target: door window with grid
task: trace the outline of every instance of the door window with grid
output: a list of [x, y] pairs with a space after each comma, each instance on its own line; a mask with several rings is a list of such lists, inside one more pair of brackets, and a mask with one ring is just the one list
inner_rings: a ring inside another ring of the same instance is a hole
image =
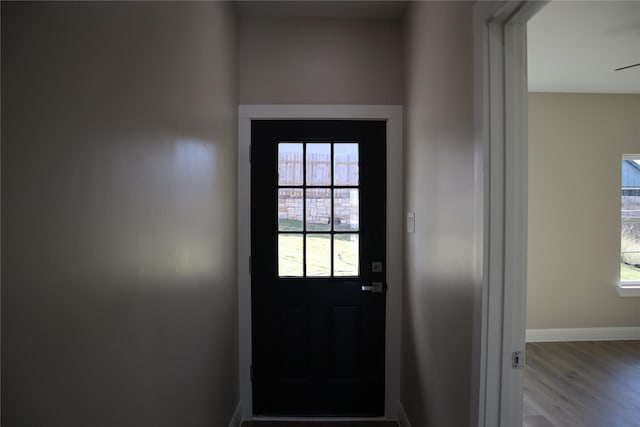
[[278, 277], [330, 277], [359, 276], [359, 158], [358, 144], [350, 142], [279, 142], [278, 150]]

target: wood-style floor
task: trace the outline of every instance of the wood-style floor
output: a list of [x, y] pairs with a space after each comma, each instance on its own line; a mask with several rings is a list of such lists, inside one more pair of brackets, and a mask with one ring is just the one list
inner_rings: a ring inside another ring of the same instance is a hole
[[[525, 370], [523, 427], [640, 427], [640, 341], [605, 341], [593, 342], [530, 343], [526, 345], [526, 366]], [[241, 427], [397, 427], [398, 423], [390, 421], [350, 421], [346, 422], [312, 421], [283, 422], [279, 421], [244, 421]]]
[[528, 343], [526, 347], [525, 381], [524, 390], [524, 427], [640, 427], [640, 341], [605, 341], [593, 342]]

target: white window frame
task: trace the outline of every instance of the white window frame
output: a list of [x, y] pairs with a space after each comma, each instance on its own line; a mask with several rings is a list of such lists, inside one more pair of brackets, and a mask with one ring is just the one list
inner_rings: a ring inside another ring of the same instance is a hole
[[[640, 280], [628, 281], [622, 281], [620, 277], [617, 284], [617, 289], [619, 296], [624, 297], [640, 297]], [[626, 154], [622, 156], [622, 161], [629, 160], [636, 160], [640, 161], [640, 154]], [[620, 229], [623, 226], [621, 217]], [[618, 246], [621, 248], [621, 245]]]

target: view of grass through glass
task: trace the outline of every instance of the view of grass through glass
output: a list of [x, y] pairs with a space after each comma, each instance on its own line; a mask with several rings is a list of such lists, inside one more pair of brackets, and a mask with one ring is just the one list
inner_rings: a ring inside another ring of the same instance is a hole
[[621, 213], [621, 263], [620, 278], [621, 282], [640, 281], [640, 155], [637, 158], [624, 156], [622, 163]]
[[356, 234], [340, 234], [333, 237], [335, 246], [334, 257], [334, 276], [358, 276], [359, 256], [358, 250], [359, 246], [359, 236]]
[[284, 142], [278, 144], [278, 273], [279, 277], [305, 277], [359, 276], [359, 180], [358, 143], [324, 143]]
[[280, 276], [291, 276], [298, 277], [303, 275], [303, 240], [301, 234], [279, 234], [278, 239], [278, 267]]

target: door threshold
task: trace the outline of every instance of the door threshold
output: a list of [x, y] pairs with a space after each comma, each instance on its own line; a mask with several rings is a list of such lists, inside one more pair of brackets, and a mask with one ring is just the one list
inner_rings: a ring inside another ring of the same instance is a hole
[[335, 416], [283, 416], [252, 416], [247, 420], [256, 421], [299, 421], [312, 422], [316, 421], [321, 422], [339, 422], [343, 421], [348, 422], [359, 422], [392, 421], [397, 422], [397, 419], [386, 418], [385, 416], [361, 417]]
[[321, 418], [315, 417], [255, 417], [242, 422], [242, 427], [278, 427], [282, 426], [295, 427], [312, 427], [314, 426], [321, 427], [399, 427], [399, 420], [393, 420], [382, 417], [325, 417]]

